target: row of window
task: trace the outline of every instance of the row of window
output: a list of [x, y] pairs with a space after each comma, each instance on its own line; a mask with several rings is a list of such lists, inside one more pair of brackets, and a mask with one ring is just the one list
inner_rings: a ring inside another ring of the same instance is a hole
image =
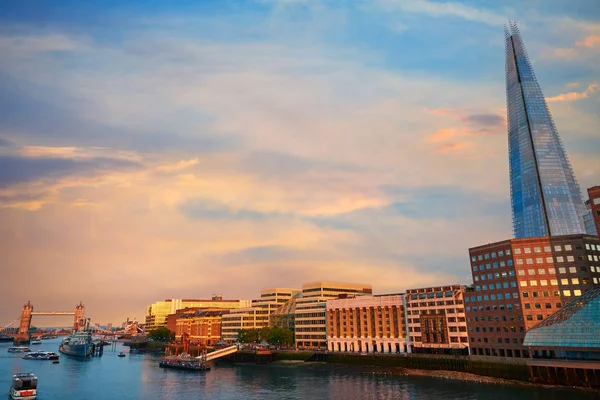
[[490, 263], [484, 264], [479, 265], [479, 266], [475, 265], [473, 266], [473, 270], [474, 272], [488, 270], [493, 269], [491, 268], [497, 269], [498, 267], [502, 267], [509, 266], [509, 267], [513, 266], [513, 261], [511, 260], [507, 260], [506, 262], [504, 261]]
[[[511, 254], [511, 250], [509, 249], [503, 251], [501, 250], [497, 252], [486, 253], [482, 255], [474, 256], [476, 255], [471, 256], [471, 259], [473, 262], [478, 261], [492, 259], [499, 257], [507, 256]], [[522, 249], [520, 248], [515, 248], [514, 251], [515, 254], [532, 254], [532, 248], [526, 247]], [[600, 245], [586, 243], [585, 246], [586, 250], [600, 251]], [[559, 252], [563, 251], [563, 247], [560, 245], [554, 245], [554, 251]], [[533, 247], [533, 253], [542, 253], [542, 247]], [[568, 244], [564, 246], [564, 251], [572, 251], [572, 245]], [[547, 253], [551, 253], [551, 246], [544, 246], [543, 251]], [[576, 249], [581, 249], [581, 246], [576, 246]]]
[[495, 283], [491, 283], [488, 285], [476, 285], [474, 289], [478, 292], [483, 290], [484, 291], [488, 290], [500, 289], [504, 288], [505, 289], [510, 287], [511, 288], [517, 288], [517, 284], [515, 280], [510, 282]]
[[476, 282], [480, 280], [482, 281], [487, 280], [485, 279], [490, 280], [495, 278], [497, 279], [502, 278], [511, 277], [515, 276], [515, 270], [511, 270], [507, 272], [506, 271], [493, 273], [485, 274], [483, 274], [479, 276], [474, 276], [474, 279]]
[[434, 301], [414, 303], [409, 303], [408, 306], [409, 308], [422, 307], [429, 307], [440, 306], [449, 305], [451, 306], [457, 304], [462, 304], [462, 300], [457, 300], [455, 301], [451, 300], [447, 300], [445, 301]]

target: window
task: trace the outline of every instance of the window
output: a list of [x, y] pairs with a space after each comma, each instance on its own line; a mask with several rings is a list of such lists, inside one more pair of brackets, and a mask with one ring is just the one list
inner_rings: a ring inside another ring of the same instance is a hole
[[526, 254], [530, 254], [531, 252], [531, 248], [524, 248], [524, 253]]
[[561, 279], [561, 284], [563, 285], [567, 285], [569, 284], [569, 280], [565, 278]]
[[513, 288], [516, 288], [517, 286], [516, 282], [515, 281], [511, 281], [513, 282], [510, 282], [510, 286]]
[[509, 249], [507, 249], [505, 253], [506, 253], [507, 257], [509, 255], [511, 255], [511, 250]]
[[502, 288], [508, 288], [509, 286], [508, 282], [503, 282], [502, 286], [504, 287]]
[[496, 258], [496, 253], [494, 252], [492, 252], [491, 255], [492, 258]]
[[575, 267], [569, 267], [569, 273], [577, 273], [577, 268]]
[[536, 315], [537, 320], [543, 320], [543, 316], [538, 314], [539, 315]]
[[471, 256], [471, 261], [476, 261], [476, 259], [477, 261], [476, 256]]
[[581, 290], [577, 289], [576, 288], [573, 292], [574, 296], [581, 296]]
[[527, 315], [526, 318], [527, 321], [531, 321], [533, 320], [532, 315]]
[[545, 252], [551, 252], [551, 246], [545, 246], [544, 249]]
[[559, 269], [559, 273], [562, 274], [566, 274], [566, 268], [564, 267], [560, 267]]
[[571, 291], [569, 290], [563, 290], [563, 296], [568, 297], [572, 296], [571, 295]]
[[531, 277], [531, 275], [535, 275], [535, 269], [528, 269], [528, 273]]
[[551, 303], [545, 303], [545, 308], [548, 309], [552, 308]]
[[511, 293], [506, 293], [505, 297], [507, 298], [505, 299], [510, 299], [511, 297]]
[[572, 246], [570, 244], [566, 244], [568, 245], [565, 245], [565, 251], [570, 251], [572, 250]]
[[501, 261], [500, 263], [500, 267], [505, 267], [506, 265], [505, 261]]
[[521, 287], [526, 287], [528, 286], [527, 281], [521, 281]]
[[479, 281], [479, 276], [475, 276], [474, 279], [475, 281]]
[[507, 263], [508, 266], [513, 266], [513, 260], [508, 260]]
[[518, 273], [519, 276], [524, 276], [525, 274], [525, 270], [519, 270]]
[[573, 285], [578, 285], [579, 283], [579, 279], [577, 278], [572, 278], [571, 281]]
[[532, 280], [529, 282], [530, 286], [538, 286], [538, 284], [537, 280]]
[[555, 274], [556, 272], [555, 268], [549, 268], [548, 270], [548, 274]]
[[520, 248], [516, 248], [515, 250], [514, 248], [514, 253], [517, 254], [521, 254], [521, 250]]
[[546, 261], [547, 263], [551, 263], [553, 262], [553, 258], [551, 257], [546, 257]]
[[533, 260], [532, 258], [528, 258], [527, 257], [526, 262], [528, 265], [533, 264]]
[[524, 306], [525, 309], [531, 309], [531, 304], [527, 303], [525, 303]]
[[499, 257], [503, 257], [504, 256], [504, 252], [503, 251], [499, 251], [498, 254]]
[[590, 250], [590, 246], [588, 242], [587, 244], [586, 242], [585, 247], [587, 250]]
[[558, 285], [558, 280], [556, 279], [551, 279], [550, 283], [555, 286]]
[[488, 253], [486, 253], [484, 257], [486, 260], [490, 258], [490, 254]]
[[545, 269], [541, 268], [543, 269], [538, 269], [538, 274], [542, 274], [541, 275], [545, 274]]
[[534, 306], [536, 309], [540, 309], [541, 308], [541, 304], [539, 303], [535, 303]]
[[473, 266], [473, 271], [476, 272], [478, 271], [478, 266], [474, 265], [476, 266]]
[[522, 295], [524, 298], [528, 298], [529, 297], [529, 293], [527, 292], [523, 292]]
[[554, 248], [554, 250], [559, 252], [563, 250], [562, 249], [560, 245], [555, 245]]
[[560, 263], [564, 262], [564, 258], [563, 256], [560, 256], [556, 257], [556, 262], [560, 262]]
[[535, 247], [534, 250], [535, 253], [537, 253], [541, 252], [541, 248], [539, 247]]
[[567, 256], [567, 261], [570, 262], [574, 262], [574, 257], [572, 256]]
[[483, 258], [482, 255], [478, 255], [478, 259], [480, 262]]

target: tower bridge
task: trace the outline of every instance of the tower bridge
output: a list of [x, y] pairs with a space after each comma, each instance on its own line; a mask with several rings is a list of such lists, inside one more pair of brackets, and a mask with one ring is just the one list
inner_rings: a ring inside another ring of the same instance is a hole
[[43, 316], [47, 315], [56, 316], [73, 315], [74, 317], [73, 330], [77, 330], [82, 326], [84, 326], [85, 320], [85, 307], [81, 301], [78, 305], [77, 304], [74, 311], [34, 311], [34, 307], [29, 300], [22, 308], [19, 326], [19, 329], [14, 339], [15, 344], [29, 343], [30, 339], [29, 329], [30, 329], [33, 316]]

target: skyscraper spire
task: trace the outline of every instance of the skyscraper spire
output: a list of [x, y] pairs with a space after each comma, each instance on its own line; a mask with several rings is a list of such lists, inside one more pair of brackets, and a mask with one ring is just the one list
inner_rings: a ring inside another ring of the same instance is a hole
[[543, 95], [534, 73], [516, 23], [509, 21], [509, 26], [505, 28], [506, 82], [511, 196], [514, 237], [519, 238], [576, 234], [586, 233], [583, 216], [587, 212], [576, 180]]

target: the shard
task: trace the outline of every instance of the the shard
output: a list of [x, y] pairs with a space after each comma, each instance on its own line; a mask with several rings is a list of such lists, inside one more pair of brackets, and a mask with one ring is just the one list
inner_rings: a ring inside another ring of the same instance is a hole
[[541, 90], [536, 78], [516, 24], [511, 23], [505, 30], [506, 84], [511, 195], [514, 237], [520, 238], [577, 234], [597, 234], [585, 231], [584, 216], [587, 210], [582, 199], [581, 192]]

